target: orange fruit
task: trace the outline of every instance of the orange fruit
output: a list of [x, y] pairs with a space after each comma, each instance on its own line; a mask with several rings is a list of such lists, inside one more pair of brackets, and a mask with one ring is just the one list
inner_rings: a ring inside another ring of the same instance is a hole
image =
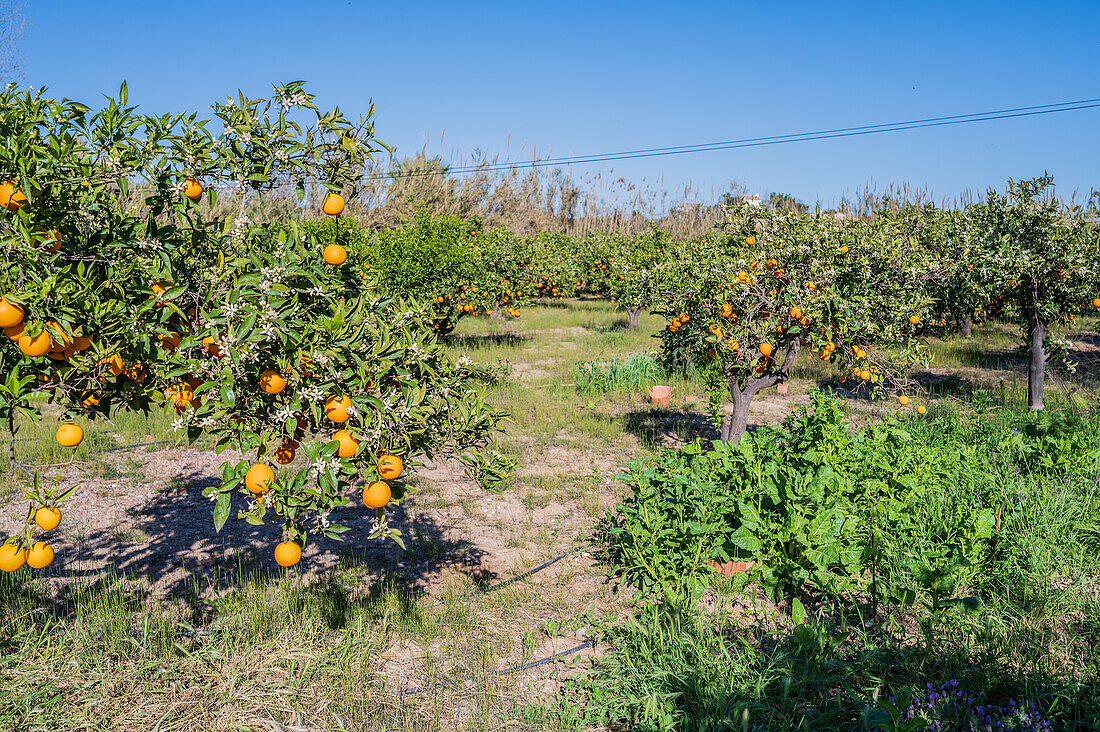
[[123, 372], [127, 377], [138, 383], [143, 382], [147, 377], [148, 373], [146, 367], [142, 364], [136, 364]]
[[49, 531], [57, 527], [61, 520], [61, 512], [57, 507], [51, 506], [41, 506], [36, 510], [34, 518], [35, 522], [40, 529], [44, 531]]
[[333, 434], [332, 440], [340, 443], [336, 454], [342, 458], [348, 458], [353, 457], [356, 453], [360, 443], [349, 430], [340, 430]]
[[1097, 298], [1093, 300], [1093, 306], [1096, 308], [1100, 308], [1100, 298]]
[[764, 343], [759, 346], [760, 353], [766, 357], [771, 355], [773, 351], [773, 346], [769, 343]]
[[751, 236], [747, 236], [745, 240], [746, 245], [750, 246], [754, 246], [756, 242], [755, 237]]
[[861, 370], [859, 373], [859, 378], [865, 381], [869, 379], [871, 375], [868, 370]]
[[182, 335], [179, 333], [174, 331], [170, 331], [166, 334], [158, 334], [157, 336], [159, 344], [163, 349], [170, 352], [174, 352], [178, 347], [182, 340]]
[[919, 405], [917, 409], [918, 414], [923, 415], [927, 412], [927, 408], [923, 405]]
[[334, 266], [338, 266], [342, 264], [346, 261], [347, 255], [345, 248], [337, 244], [330, 244], [323, 250], [323, 257], [326, 263]]
[[274, 481], [275, 475], [270, 466], [262, 463], [258, 463], [251, 466], [247, 472], [245, 478], [245, 484], [247, 489], [252, 493], [257, 495], [265, 493], [271, 488], [270, 483]]
[[40, 357], [48, 353], [52, 345], [49, 333], [44, 328], [39, 335], [33, 337], [24, 332], [18, 339], [18, 346], [21, 352], [25, 355], [33, 357]]
[[275, 458], [278, 463], [285, 465], [293, 462], [299, 443], [293, 440], [285, 440], [275, 451]]
[[899, 404], [903, 406], [907, 405], [910, 401], [908, 396], [904, 395], [900, 395], [898, 399]]
[[913, 315], [909, 317], [909, 321], [912, 325], [916, 325], [920, 323], [920, 320], [918, 316], [914, 315]]
[[806, 289], [812, 291], [816, 289], [816, 285], [815, 282], [811, 281], [807, 281], [803, 284], [805, 284]]
[[25, 313], [23, 308], [19, 305], [8, 301], [4, 298], [0, 296], [0, 328], [7, 329], [20, 325], [23, 321]]
[[108, 364], [111, 375], [116, 377], [122, 375], [126, 370], [125, 365], [119, 354], [115, 354], [107, 358], [100, 362]]
[[213, 336], [207, 336], [202, 341], [203, 347], [207, 354], [213, 357], [218, 358], [222, 356], [223, 352]]
[[171, 386], [165, 390], [165, 398], [172, 401], [176, 413], [180, 414], [194, 403], [194, 394], [189, 385], [184, 383]]
[[82, 428], [78, 425], [69, 423], [60, 426], [55, 434], [55, 438], [59, 445], [66, 447], [75, 447], [83, 441], [84, 435]]
[[0, 570], [7, 572], [14, 572], [23, 566], [26, 561], [26, 551], [14, 544], [9, 543], [0, 546]]
[[82, 393], [82, 404], [86, 407], [95, 407], [99, 405], [102, 398], [102, 394], [94, 391], [86, 391]]
[[322, 210], [325, 214], [333, 216], [339, 215], [344, 210], [345, 204], [344, 198], [340, 194], [332, 192], [327, 192], [322, 202]]
[[349, 418], [346, 409], [352, 405], [350, 398], [346, 396], [339, 397], [329, 397], [325, 404], [325, 415], [331, 421], [340, 424], [347, 422]]
[[840, 248], [840, 252], [843, 254], [847, 253], [849, 250], [849, 246], [845, 245]]
[[791, 319], [799, 320], [802, 316], [802, 312], [798, 306], [792, 306], [789, 312]]
[[378, 480], [370, 483], [365, 487], [362, 494], [363, 502], [368, 508], [377, 509], [385, 507], [391, 501], [392, 493], [389, 484], [382, 480]]
[[197, 179], [191, 178], [187, 178], [184, 182], [182, 189], [183, 194], [192, 201], [196, 201], [200, 199], [203, 193], [203, 186]]
[[15, 212], [28, 201], [22, 190], [17, 189], [12, 181], [6, 181], [0, 184], [0, 206], [6, 207], [10, 211]]
[[27, 565], [35, 569], [41, 569], [46, 567], [53, 562], [55, 555], [53, 548], [47, 542], [36, 542], [27, 553], [26, 560]]
[[378, 460], [377, 467], [379, 475], [384, 479], [391, 480], [397, 479], [403, 473], [403, 463], [400, 457], [393, 455], [383, 454]]
[[274, 558], [279, 565], [285, 567], [290, 567], [295, 565], [301, 560], [301, 548], [295, 541], [285, 541], [278, 544], [275, 549]]
[[286, 386], [286, 380], [276, 371], [272, 369], [267, 369], [260, 375], [260, 388], [265, 392], [272, 395], [278, 394], [284, 390]]
[[93, 338], [90, 336], [79, 336], [74, 338], [73, 344], [77, 352], [81, 352], [87, 350], [93, 344]]
[[3, 329], [3, 332], [14, 342], [18, 343], [19, 338], [25, 333], [25, 327], [23, 321], [19, 321], [16, 325]]

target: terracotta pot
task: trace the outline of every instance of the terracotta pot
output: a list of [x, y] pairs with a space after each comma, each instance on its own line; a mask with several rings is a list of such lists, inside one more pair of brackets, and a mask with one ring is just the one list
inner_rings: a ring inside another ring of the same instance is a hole
[[788, 383], [779, 383], [776, 388], [777, 388], [777, 393], [782, 394], [788, 394]]
[[663, 385], [656, 385], [649, 388], [648, 393], [651, 399], [652, 406], [665, 406], [669, 404], [672, 387]]

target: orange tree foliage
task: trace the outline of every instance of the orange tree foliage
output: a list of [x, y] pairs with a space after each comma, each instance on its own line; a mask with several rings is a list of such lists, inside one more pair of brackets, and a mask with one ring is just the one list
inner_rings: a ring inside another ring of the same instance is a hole
[[700, 241], [685, 242], [667, 260], [662, 272], [658, 310], [667, 318], [662, 353], [667, 366], [698, 371], [710, 386], [715, 417], [727, 397], [733, 409], [721, 419], [720, 435], [723, 440], [737, 440], [747, 427], [749, 404], [759, 391], [788, 380], [799, 353], [808, 350], [857, 389], [878, 394], [898, 394], [912, 386], [906, 374], [922, 354], [916, 337], [929, 313], [926, 283], [934, 272], [917, 241], [908, 234], [914, 222], [905, 216], [864, 220], [844, 220], [765, 211], [742, 205], [731, 210], [723, 231]]
[[[218, 528], [230, 517], [230, 493], [252, 494], [240, 516], [256, 523], [272, 517], [282, 523], [285, 537], [301, 544], [310, 532], [336, 537], [344, 529], [327, 518], [334, 508], [348, 503], [352, 484], [377, 478], [384, 455], [400, 455], [407, 467], [436, 454], [457, 454], [484, 485], [498, 486], [510, 466], [490, 445], [499, 414], [482, 402], [478, 368], [449, 360], [432, 330], [432, 314], [419, 305], [377, 296], [364, 280], [355, 252], [341, 265], [326, 264], [316, 235], [296, 227], [255, 227], [243, 216], [209, 219], [198, 202], [227, 188], [256, 197], [277, 187], [319, 185], [353, 194], [358, 169], [377, 148], [370, 116], [352, 122], [337, 110], [321, 112], [300, 81], [276, 88], [269, 99], [235, 98], [213, 106], [215, 121], [188, 114], [145, 116], [128, 104], [126, 87], [101, 110], [34, 92], [0, 94], [0, 178], [11, 189], [0, 217], [0, 296], [20, 318], [0, 341], [0, 416], [14, 433], [17, 415], [39, 420], [43, 402], [56, 402], [68, 420], [107, 418], [117, 409], [145, 409], [169, 401], [191, 440], [205, 434], [246, 457], [225, 462], [222, 483], [206, 488]], [[132, 211], [122, 203], [136, 184], [150, 191], [142, 207]], [[256, 464], [270, 467], [273, 478], [245, 487], [244, 476]], [[372, 536], [397, 536], [379, 507]], [[398, 501], [406, 487], [393, 475], [392, 496]], [[49, 342], [46, 354], [35, 347], [45, 333]], [[18, 543], [30, 544], [31, 522]]]

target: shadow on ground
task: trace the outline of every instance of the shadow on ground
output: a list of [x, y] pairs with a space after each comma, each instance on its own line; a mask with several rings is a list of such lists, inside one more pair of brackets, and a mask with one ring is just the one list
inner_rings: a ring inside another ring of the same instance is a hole
[[[146, 502], [129, 510], [126, 525], [53, 539], [58, 559], [42, 573], [63, 604], [71, 585], [83, 586], [83, 594], [111, 575], [128, 577], [162, 597], [192, 600], [198, 595], [228, 591], [246, 578], [263, 581], [280, 577], [288, 571], [275, 564], [273, 550], [283, 538], [281, 526], [269, 523], [258, 527], [236, 518], [249, 499], [234, 493], [229, 522], [217, 533], [212, 520], [212, 503], [201, 495], [203, 488], [220, 479], [204, 473], [179, 474], [169, 483], [173, 488], [154, 492]], [[374, 581], [417, 594], [424, 590], [423, 577], [447, 570], [467, 575], [474, 583], [487, 584], [498, 578], [482, 566], [486, 554], [470, 541], [448, 539], [446, 526], [415, 512], [415, 500], [394, 505], [389, 511], [389, 525], [401, 532], [406, 549], [390, 540], [368, 540], [375, 516], [354, 497], [349, 505], [335, 509], [328, 520], [348, 527], [343, 543], [320, 535], [311, 536], [299, 565], [292, 572], [322, 575], [334, 567], [352, 571], [366, 582]]]
[[524, 344], [531, 340], [530, 337], [512, 333], [499, 333], [495, 334], [462, 334], [458, 335], [452, 334], [446, 337], [445, 341], [449, 344], [474, 350], [494, 346], [514, 346]]
[[640, 442], [648, 447], [669, 447], [699, 438], [705, 441], [713, 441], [718, 439], [718, 433], [705, 415], [696, 412], [659, 408], [652, 408], [628, 412], [622, 416], [624, 430], [638, 438]]

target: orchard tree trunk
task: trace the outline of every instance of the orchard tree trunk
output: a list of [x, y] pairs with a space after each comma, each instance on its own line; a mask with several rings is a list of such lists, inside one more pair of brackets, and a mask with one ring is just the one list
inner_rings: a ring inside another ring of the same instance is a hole
[[958, 326], [963, 338], [970, 338], [972, 331], [972, 316], [968, 314], [964, 317], [958, 319]]
[[1044, 409], [1044, 392], [1045, 370], [1047, 357], [1044, 345], [1047, 329], [1047, 324], [1035, 318], [1029, 324], [1029, 330], [1028, 334], [1030, 355], [1028, 377], [1028, 406], [1030, 410], [1036, 411]]
[[627, 308], [628, 320], [628, 330], [635, 330], [638, 328], [640, 313], [641, 315], [642, 308]]
[[723, 417], [720, 428], [720, 440], [728, 442], [738, 442], [747, 429], [750, 406], [754, 397], [762, 390], [787, 381], [797, 353], [800, 345], [796, 340], [789, 348], [784, 358], [782, 367], [775, 373], [760, 377], [750, 376], [742, 389], [737, 373], [728, 373], [730, 392], [733, 408], [731, 412]]

